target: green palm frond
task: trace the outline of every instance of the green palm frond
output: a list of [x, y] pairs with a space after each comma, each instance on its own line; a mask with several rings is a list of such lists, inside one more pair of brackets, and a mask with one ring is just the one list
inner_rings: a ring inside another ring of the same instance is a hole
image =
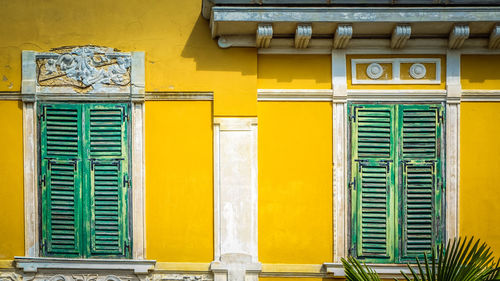
[[347, 260], [343, 258], [341, 260], [343, 264], [346, 277], [346, 281], [379, 281], [381, 280], [378, 274], [372, 269], [365, 264], [363, 265], [356, 259], [349, 256]]
[[432, 251], [430, 262], [425, 254], [424, 256], [424, 268], [417, 258], [418, 273], [408, 264], [411, 273], [411, 277], [402, 272], [404, 278], [408, 281], [473, 281], [494, 280], [499, 277], [500, 271], [499, 265], [500, 259], [495, 265], [491, 249], [484, 243], [481, 244], [479, 239], [474, 244], [474, 238], [468, 240], [467, 238], [463, 239], [459, 238], [449, 242], [445, 249], [442, 245], [438, 251]]

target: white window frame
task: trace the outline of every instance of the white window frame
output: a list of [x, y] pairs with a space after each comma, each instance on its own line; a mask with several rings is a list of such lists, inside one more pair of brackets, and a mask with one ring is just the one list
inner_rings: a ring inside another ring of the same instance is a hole
[[[348, 256], [350, 244], [348, 218], [349, 220], [348, 180], [347, 176], [349, 167], [348, 162], [348, 124], [347, 107], [348, 101], [392, 101], [396, 102], [429, 101], [444, 101], [446, 105], [446, 131], [445, 135], [446, 145], [446, 171], [445, 175], [446, 181], [445, 207], [446, 225], [445, 240], [459, 236], [459, 221], [458, 200], [460, 165], [459, 161], [460, 143], [460, 98], [461, 94], [460, 73], [460, 52], [455, 50], [448, 50], [436, 49], [434, 54], [446, 54], [446, 90], [347, 90], [347, 62], [346, 55], [359, 53], [359, 50], [332, 50], [333, 116], [333, 191], [334, 197], [333, 210], [334, 244], [333, 263], [325, 263], [326, 268], [332, 267], [332, 274], [336, 269], [335, 264], [340, 262], [340, 258]], [[388, 53], [376, 51], [369, 53], [375, 56]], [[419, 54], [418, 49], [410, 54]], [[425, 54], [430, 54], [427, 49]]]
[[49, 90], [45, 89], [41, 90], [37, 83], [37, 77], [36, 60], [37, 56], [48, 54], [31, 51], [22, 51], [22, 88], [21, 93], [23, 104], [23, 133], [24, 175], [25, 253], [25, 257], [34, 258], [40, 257], [40, 216], [38, 207], [40, 195], [38, 191], [38, 166], [39, 162], [38, 149], [38, 140], [37, 103], [41, 101], [48, 102], [54, 101], [81, 102], [99, 102], [103, 101], [112, 102], [118, 101], [131, 103], [131, 132], [132, 186], [131, 219], [133, 224], [132, 229], [132, 260], [144, 260], [146, 256], [145, 229], [145, 165], [144, 98], [145, 76], [144, 52], [119, 53], [131, 59], [130, 84], [127, 91], [110, 91], [105, 88], [85, 94], [71, 92], [70, 90], [61, 92], [60, 89]]

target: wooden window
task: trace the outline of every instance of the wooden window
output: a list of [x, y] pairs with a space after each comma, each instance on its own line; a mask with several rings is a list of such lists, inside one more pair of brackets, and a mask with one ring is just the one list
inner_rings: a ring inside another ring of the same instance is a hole
[[350, 104], [349, 109], [351, 136], [351, 180], [350, 184], [351, 204], [351, 254], [366, 262], [395, 263], [404, 263], [422, 256], [424, 252], [429, 253], [432, 248], [442, 242], [444, 231], [444, 222], [442, 218], [444, 185], [442, 174], [444, 170], [443, 152], [443, 107], [439, 104]]
[[128, 156], [129, 151], [127, 123], [129, 108], [127, 104], [94, 104], [40, 104], [40, 176], [42, 220], [42, 234], [41, 253], [45, 256], [72, 257], [130, 257], [130, 246], [128, 212], [128, 199], [130, 186]]

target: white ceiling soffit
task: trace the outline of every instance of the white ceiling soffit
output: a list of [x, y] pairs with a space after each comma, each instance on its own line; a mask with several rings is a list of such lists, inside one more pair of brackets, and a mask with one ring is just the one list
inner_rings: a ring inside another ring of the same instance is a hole
[[[406, 7], [398, 6], [372, 7], [340, 7], [324, 6], [320, 7], [292, 6], [255, 6], [215, 5], [205, 0], [203, 7], [203, 14], [209, 16], [212, 37], [218, 40], [220, 47], [256, 47], [265, 48], [273, 46], [273, 41], [291, 40], [290, 48], [309, 48], [315, 45], [314, 41], [331, 41], [331, 46], [335, 48], [347, 48], [350, 39], [387, 39], [389, 48], [404, 48], [408, 40], [415, 39], [446, 39], [450, 40], [449, 48], [460, 48], [465, 40], [472, 39], [490, 39], [484, 47], [500, 48], [499, 40], [500, 6], [453, 7], [435, 6]], [[266, 44], [256, 44], [260, 38], [258, 33], [259, 27], [265, 25], [271, 32], [271, 38], [266, 38]], [[308, 26], [307, 42], [313, 43], [292, 44], [303, 39], [304, 35], [297, 31], [301, 26]], [[341, 35], [346, 30], [350, 30], [348, 36], [342, 37], [342, 44], [338, 44]]]

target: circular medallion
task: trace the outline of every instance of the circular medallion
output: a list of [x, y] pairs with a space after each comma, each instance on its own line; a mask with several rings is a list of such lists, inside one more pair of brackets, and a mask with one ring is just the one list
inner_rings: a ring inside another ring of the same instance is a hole
[[377, 63], [372, 63], [367, 67], [366, 72], [367, 76], [372, 79], [377, 79], [381, 77], [384, 71], [381, 65]]
[[419, 63], [414, 63], [416, 64], [411, 65], [409, 72], [411, 77], [415, 79], [421, 79], [425, 77], [426, 73], [426, 68], [424, 65]]

